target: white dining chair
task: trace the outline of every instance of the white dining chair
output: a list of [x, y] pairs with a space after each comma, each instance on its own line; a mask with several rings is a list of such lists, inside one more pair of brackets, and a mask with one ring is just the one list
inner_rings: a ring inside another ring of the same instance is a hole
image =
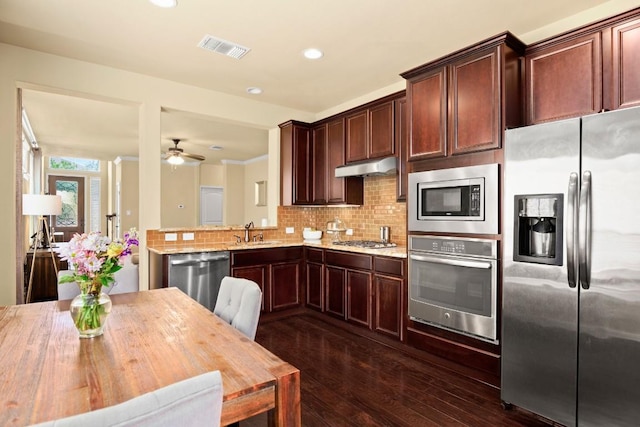
[[214, 309], [214, 313], [226, 322], [230, 324], [252, 340], [254, 341], [259, 320], [262, 301], [262, 292], [258, 284], [248, 279], [225, 276], [221, 282], [220, 288]]
[[109, 426], [130, 427], [168, 427], [179, 426], [184, 427], [219, 426], [222, 411], [223, 391], [222, 378], [219, 371], [212, 371], [170, 385], [129, 400], [123, 403], [80, 414], [73, 416], [38, 424], [31, 427], [105, 427]]

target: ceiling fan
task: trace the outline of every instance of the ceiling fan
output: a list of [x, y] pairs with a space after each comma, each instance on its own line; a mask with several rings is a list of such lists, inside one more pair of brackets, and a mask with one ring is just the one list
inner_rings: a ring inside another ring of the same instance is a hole
[[165, 158], [170, 164], [174, 165], [178, 165], [184, 163], [185, 158], [191, 159], [199, 161], [204, 161], [205, 157], [200, 155], [187, 153], [182, 149], [178, 147], [178, 143], [182, 140], [176, 138], [172, 140], [175, 146], [168, 149]]

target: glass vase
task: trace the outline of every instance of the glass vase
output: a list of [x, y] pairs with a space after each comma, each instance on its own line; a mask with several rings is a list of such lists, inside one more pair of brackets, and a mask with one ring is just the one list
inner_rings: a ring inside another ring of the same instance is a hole
[[111, 310], [112, 304], [110, 297], [101, 291], [82, 293], [76, 296], [72, 301], [70, 305], [70, 312], [74, 323], [79, 333], [80, 338], [91, 338], [102, 335], [109, 314]]

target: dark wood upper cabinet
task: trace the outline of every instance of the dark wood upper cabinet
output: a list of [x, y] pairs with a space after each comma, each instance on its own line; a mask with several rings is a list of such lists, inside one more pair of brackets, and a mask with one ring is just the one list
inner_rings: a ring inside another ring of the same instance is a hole
[[609, 109], [625, 108], [640, 105], [640, 18], [635, 18], [614, 26], [610, 29], [611, 41], [611, 70], [612, 74], [610, 87], [611, 89], [611, 103]]
[[526, 80], [526, 117], [527, 125], [596, 113], [602, 110], [612, 110], [640, 105], [640, 8], [562, 34], [536, 43], [527, 47], [525, 59]]
[[353, 162], [367, 159], [367, 142], [369, 138], [368, 112], [365, 110], [350, 115], [346, 117], [346, 158], [347, 162]]
[[372, 106], [364, 110], [357, 111], [346, 116], [346, 163], [391, 156], [395, 155], [394, 112], [394, 102], [391, 100], [380, 104]]
[[408, 138], [408, 129], [407, 106], [406, 97], [404, 97], [395, 101], [395, 130], [396, 134], [395, 139], [398, 158], [397, 187], [397, 201], [406, 201], [407, 191], [407, 160]]
[[524, 44], [510, 33], [506, 32], [402, 74], [407, 81], [407, 96], [409, 123], [409, 137], [408, 160], [415, 160], [435, 158], [499, 148], [502, 146], [503, 130], [509, 126], [518, 126], [522, 124], [522, 115], [520, 58], [524, 51]]
[[394, 120], [394, 102], [390, 101], [368, 109], [369, 140], [368, 149], [368, 158], [381, 158], [394, 155], [395, 151], [394, 140], [395, 140], [394, 129], [395, 125]]
[[528, 49], [525, 61], [527, 97], [527, 123], [532, 124], [595, 113], [602, 109], [602, 86], [601, 35], [597, 33], [576, 38], [567, 42], [554, 44], [549, 46], [545, 45]]
[[281, 153], [281, 202], [283, 206], [303, 204], [311, 204], [313, 195], [312, 186], [312, 175], [313, 171], [311, 139], [311, 132], [308, 124], [294, 121], [290, 121], [280, 125]]
[[327, 123], [327, 172], [328, 182], [327, 186], [328, 190], [328, 204], [345, 204], [362, 205], [364, 202], [364, 183], [362, 177], [355, 177], [335, 178], [335, 168], [345, 164], [345, 119], [340, 118]]
[[313, 156], [312, 158], [313, 168], [312, 172], [313, 176], [312, 184], [313, 204], [326, 204], [328, 199], [327, 195], [328, 191], [327, 185], [328, 179], [328, 167], [327, 163], [329, 154], [327, 150], [327, 126], [324, 124], [313, 128], [312, 133], [312, 149]]

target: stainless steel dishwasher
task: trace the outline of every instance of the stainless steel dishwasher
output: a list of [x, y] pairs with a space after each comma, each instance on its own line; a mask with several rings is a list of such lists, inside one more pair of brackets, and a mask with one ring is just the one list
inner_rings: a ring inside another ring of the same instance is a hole
[[229, 275], [230, 269], [230, 256], [228, 251], [216, 251], [212, 252], [205, 252], [182, 254], [169, 255], [168, 270], [168, 286], [178, 288], [207, 308], [212, 311], [216, 302], [221, 281], [224, 276]]

